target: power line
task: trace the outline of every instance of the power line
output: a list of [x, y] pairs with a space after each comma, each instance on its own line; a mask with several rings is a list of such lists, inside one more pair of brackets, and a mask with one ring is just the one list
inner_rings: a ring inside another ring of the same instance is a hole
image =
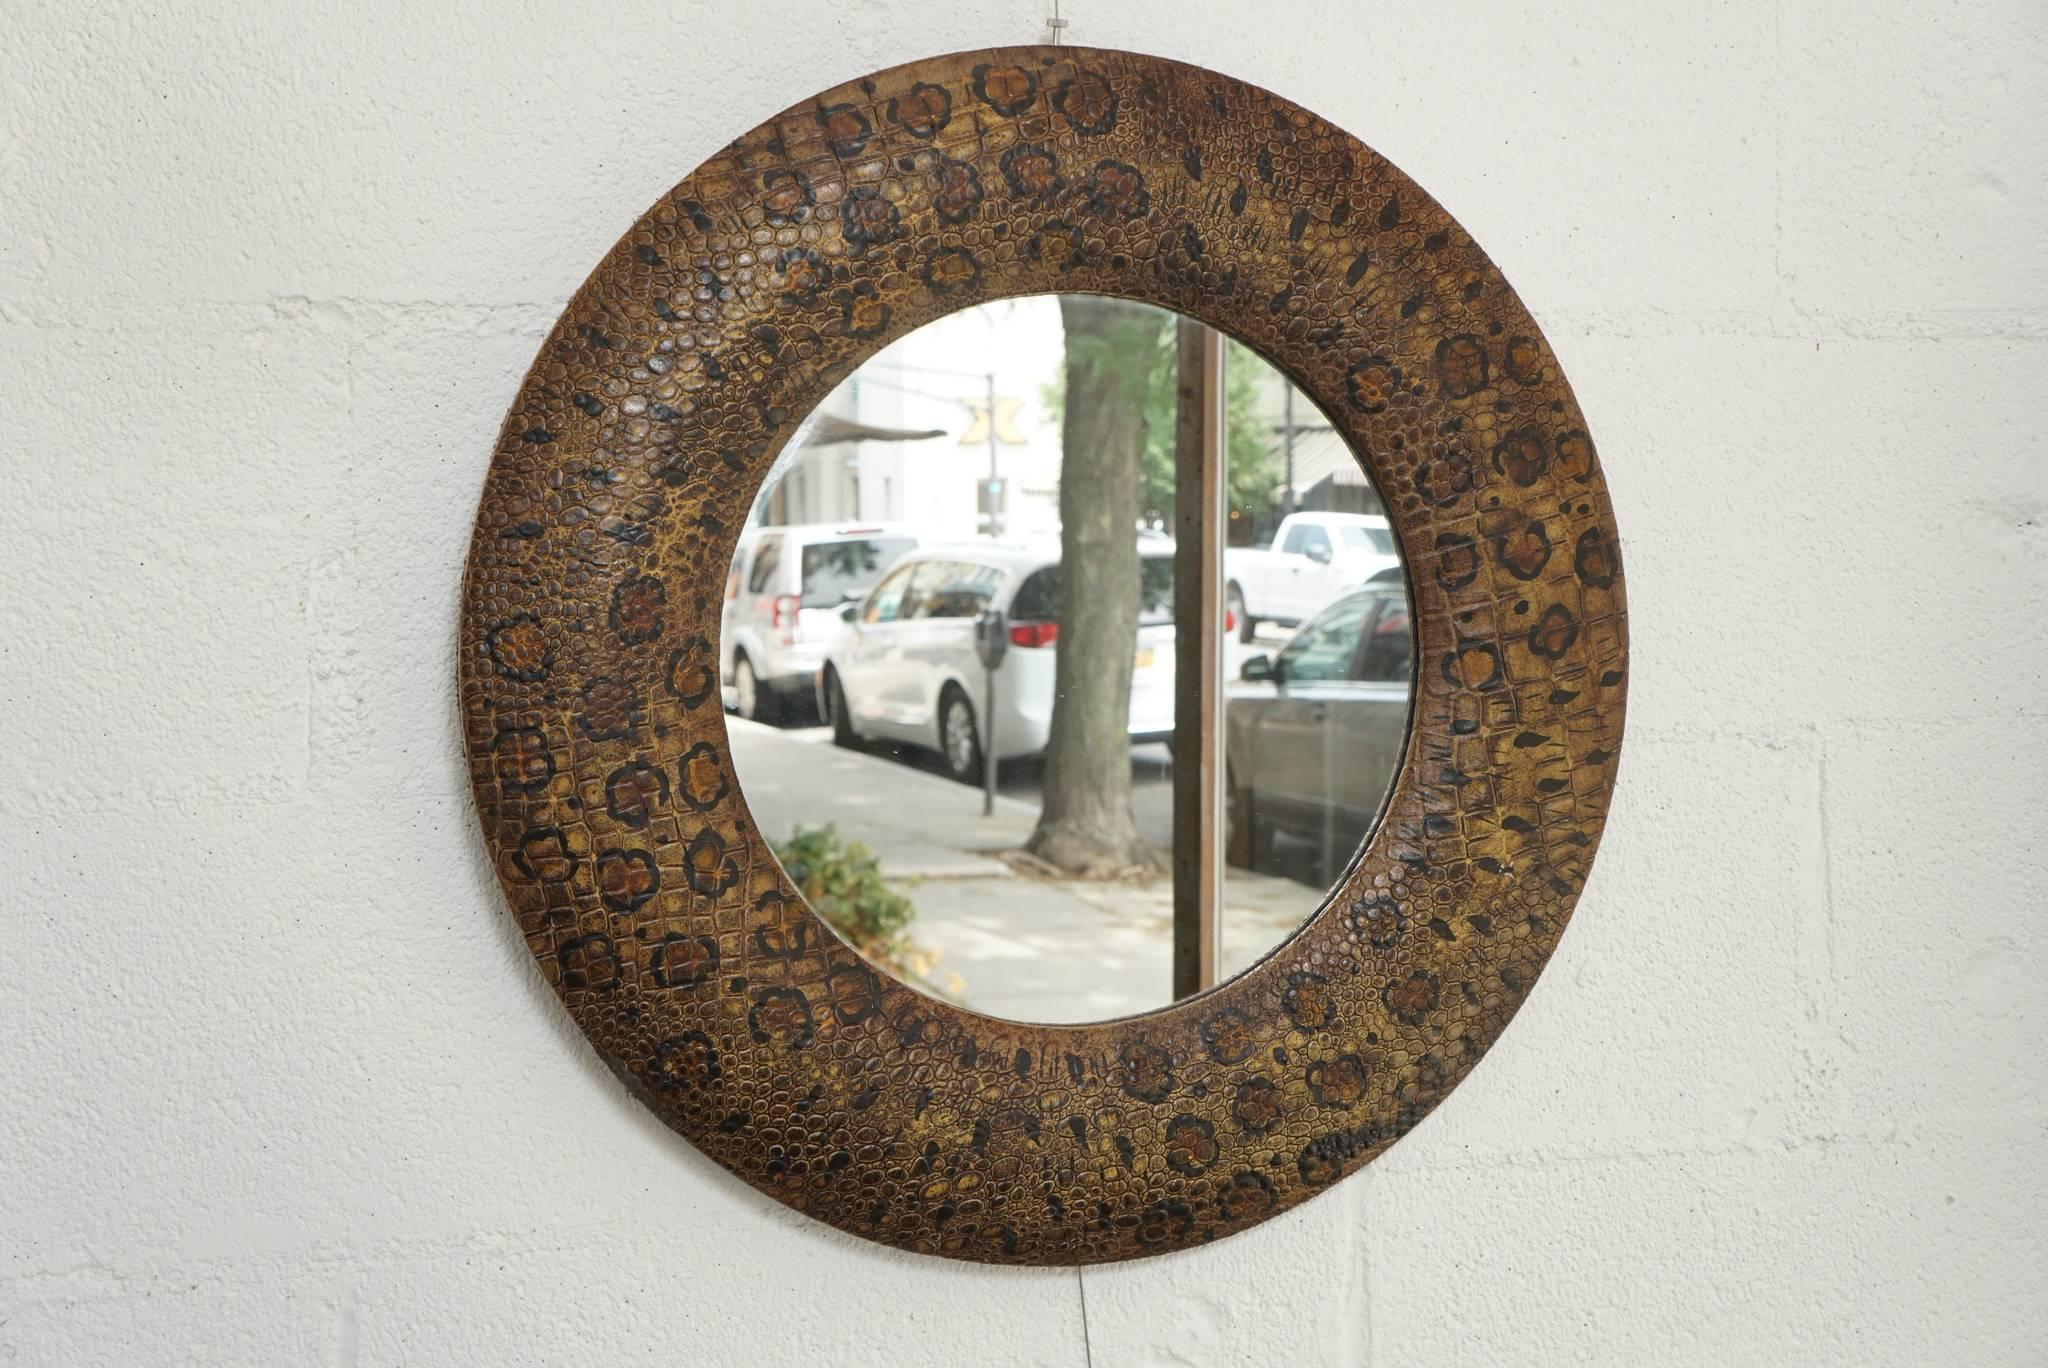
[[[951, 405], [969, 406], [973, 401], [956, 396], [942, 395], [900, 384], [878, 377], [873, 377], [860, 373], [856, 378], [863, 384], [871, 384], [905, 394]], [[972, 377], [978, 380], [986, 379], [985, 374]]]
[[972, 380], [978, 382], [985, 380], [987, 371], [968, 372], [952, 370], [945, 368], [920, 365], [909, 365], [878, 360], [868, 361], [862, 368], [863, 371], [871, 369], [887, 369], [902, 372], [920, 372]]

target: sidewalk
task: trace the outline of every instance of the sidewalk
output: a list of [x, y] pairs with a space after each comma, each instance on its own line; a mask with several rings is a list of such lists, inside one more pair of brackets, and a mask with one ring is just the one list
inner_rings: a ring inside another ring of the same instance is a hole
[[[1171, 998], [1172, 888], [1167, 878], [1144, 884], [1035, 878], [1018, 872], [997, 854], [1021, 848], [1036, 824], [1036, 805], [998, 794], [993, 816], [983, 817], [981, 792], [889, 759], [834, 747], [824, 727], [790, 732], [728, 717], [735, 770], [748, 804], [770, 841], [784, 841], [796, 827], [835, 824], [842, 836], [873, 848], [885, 875], [914, 901], [920, 913], [910, 932], [920, 945], [939, 954], [932, 980], [975, 1010], [1016, 1020], [1059, 1022], [1100, 1020], [1164, 1006]], [[1229, 869], [1224, 892], [1222, 971], [1232, 975], [1271, 949], [1319, 905], [1322, 893], [1294, 881]]]

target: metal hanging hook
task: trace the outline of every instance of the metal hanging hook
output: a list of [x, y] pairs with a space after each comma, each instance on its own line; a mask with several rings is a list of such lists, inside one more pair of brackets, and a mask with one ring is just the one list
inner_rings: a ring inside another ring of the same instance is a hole
[[1053, 0], [1053, 11], [1048, 20], [1051, 45], [1058, 46], [1063, 44], [1064, 32], [1069, 22], [1060, 14], [1060, 0]]

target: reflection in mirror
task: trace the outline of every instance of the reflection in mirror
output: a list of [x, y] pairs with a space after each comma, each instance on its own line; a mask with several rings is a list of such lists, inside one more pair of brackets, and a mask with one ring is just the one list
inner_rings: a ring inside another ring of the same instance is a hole
[[1222, 638], [1219, 793], [1225, 817], [1218, 974], [1227, 978], [1263, 956], [1309, 915], [1370, 831], [1403, 750], [1411, 676], [1405, 579], [1380, 501], [1339, 433], [1283, 376], [1235, 342], [1226, 346], [1222, 611], [1209, 624], [1176, 621], [1173, 515], [1181, 472], [1200, 469], [1177, 444], [1178, 317], [1146, 305], [1092, 296], [1040, 296], [977, 306], [928, 324], [870, 359], [806, 420], [759, 493], [726, 580], [720, 651], [735, 768], [750, 808], [799, 890], [843, 937], [892, 974], [986, 1014], [1041, 1023], [1106, 1019], [1163, 1006], [1173, 998], [1176, 660], [1207, 632]]

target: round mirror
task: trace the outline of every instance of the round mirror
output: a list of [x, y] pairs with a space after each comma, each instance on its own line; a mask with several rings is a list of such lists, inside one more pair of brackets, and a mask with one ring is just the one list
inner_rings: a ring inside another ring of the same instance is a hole
[[[1201, 988], [1246, 969], [1303, 923], [1370, 833], [1404, 752], [1413, 671], [1407, 581], [1380, 499], [1342, 435], [1283, 375], [1239, 343], [1223, 343], [1205, 407], [1187, 320], [1155, 307], [1093, 294], [1015, 298], [954, 312], [906, 336], [861, 366], [803, 424], [758, 494], [725, 581], [719, 658], [736, 776], [762, 832], [813, 909], [886, 972], [986, 1015], [1036, 1022], [1096, 1021], [1151, 1010], [1175, 999], [1174, 940], [1206, 917], [1212, 943]], [[1188, 572], [1213, 574], [1208, 613], [1189, 614], [1177, 584]], [[1208, 519], [1187, 520], [1190, 486], [1218, 494]], [[1222, 704], [1204, 715], [1195, 700], [1204, 688]]]
[[[726, 1170], [793, 1209], [894, 1247], [1002, 1263], [1090, 1263], [1198, 1246], [1293, 1208], [1384, 1152], [1457, 1086], [1523, 1002], [1571, 916], [1605, 825], [1627, 694], [1627, 615], [1611, 504], [1584, 418], [1542, 333], [1490, 260], [1440, 205], [1363, 143], [1280, 97], [1219, 74], [1133, 53], [1040, 46], [933, 57], [819, 93], [741, 135], [649, 208], [568, 304], [505, 419], [478, 514], [465, 588], [459, 689], [478, 809], [511, 910], [534, 960], [599, 1055], [657, 1116]], [[1313, 407], [1214, 333], [1116, 300], [1173, 307], [1273, 358]], [[1388, 561], [1354, 455], [1374, 474], [1410, 565]]]

